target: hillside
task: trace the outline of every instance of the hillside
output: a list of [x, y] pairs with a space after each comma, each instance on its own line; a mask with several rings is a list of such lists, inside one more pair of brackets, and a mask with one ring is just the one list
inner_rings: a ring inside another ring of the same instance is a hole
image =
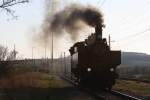
[[121, 65], [138, 65], [149, 66], [150, 64], [150, 55], [143, 53], [129, 52], [122, 52], [121, 57]]

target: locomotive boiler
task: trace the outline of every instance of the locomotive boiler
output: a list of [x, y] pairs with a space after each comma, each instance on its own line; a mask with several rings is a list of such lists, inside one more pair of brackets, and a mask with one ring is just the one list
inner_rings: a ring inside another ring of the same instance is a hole
[[108, 46], [107, 42], [105, 38], [102, 38], [102, 29], [103, 27], [99, 24], [98, 23], [95, 27], [95, 33], [91, 34], [85, 41], [75, 43], [69, 50], [70, 51], [71, 59], [71, 75], [74, 80], [81, 86], [96, 89], [108, 89], [110, 90], [115, 83], [115, 79], [119, 76], [118, 75], [116, 72], [116, 67], [121, 64], [121, 51], [115, 51], [111, 50], [109, 44]]

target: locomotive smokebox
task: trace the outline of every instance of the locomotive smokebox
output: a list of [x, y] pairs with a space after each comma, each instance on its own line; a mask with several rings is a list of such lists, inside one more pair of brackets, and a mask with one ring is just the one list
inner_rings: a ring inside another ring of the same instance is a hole
[[95, 28], [96, 40], [101, 40], [102, 38], [102, 30], [103, 26], [100, 24], [96, 24]]

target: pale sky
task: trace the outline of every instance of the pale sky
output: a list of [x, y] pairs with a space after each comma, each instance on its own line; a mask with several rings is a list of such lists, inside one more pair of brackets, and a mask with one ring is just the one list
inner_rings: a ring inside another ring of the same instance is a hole
[[[139, 52], [146, 53], [150, 54], [150, 45], [149, 47], [150, 39], [150, 10], [149, 12], [150, 6], [150, 0], [59, 0], [62, 2], [66, 1], [65, 2], [60, 4], [64, 4], [68, 5], [73, 2], [78, 3], [85, 5], [90, 5], [94, 6], [102, 11], [104, 15], [104, 22], [106, 26], [103, 33], [105, 38], [107, 38], [109, 33], [111, 35], [112, 41], [112, 49], [133, 52]], [[11, 50], [13, 49], [13, 45], [15, 44], [16, 45], [16, 49], [19, 53], [19, 55], [24, 57], [31, 58], [32, 52], [32, 47], [34, 47], [34, 56], [35, 58], [39, 58], [44, 57], [44, 48], [41, 47], [31, 43], [30, 40], [31, 38], [30, 33], [33, 28], [40, 28], [41, 25], [44, 18], [45, 11], [44, 6], [44, 0], [28, 0], [31, 1], [27, 4], [25, 4], [17, 5], [11, 8], [16, 11], [15, 12], [15, 16], [16, 14], [18, 16], [17, 20], [13, 19], [11, 15], [7, 14], [5, 11], [0, 9], [0, 44], [6, 46]], [[60, 52], [67, 52], [67, 51], [72, 44], [67, 42], [66, 39], [62, 37], [62, 38], [60, 42], [62, 43], [59, 49], [60, 51], [57, 50], [54, 55], [57, 57], [60, 55]], [[82, 34], [80, 40], [83, 40], [89, 34]], [[47, 55], [49, 58], [50, 54], [50, 50], [47, 50]]]

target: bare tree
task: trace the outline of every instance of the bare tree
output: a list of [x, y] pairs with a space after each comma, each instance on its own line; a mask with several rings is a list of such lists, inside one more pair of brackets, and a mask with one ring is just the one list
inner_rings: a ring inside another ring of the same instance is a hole
[[0, 61], [5, 61], [16, 60], [18, 52], [18, 51], [15, 50], [9, 51], [8, 48], [1, 45], [0, 46]]
[[15, 15], [13, 15], [14, 11], [9, 8], [15, 5], [29, 2], [29, 0], [0, 0], [0, 9], [4, 9], [5, 10], [13, 16]]
[[0, 61], [3, 61], [7, 59], [8, 52], [8, 48], [0, 45]]
[[12, 50], [14, 51], [10, 51], [9, 54], [8, 54], [6, 59], [7, 61], [16, 60], [16, 56], [18, 53], [19, 52]]

